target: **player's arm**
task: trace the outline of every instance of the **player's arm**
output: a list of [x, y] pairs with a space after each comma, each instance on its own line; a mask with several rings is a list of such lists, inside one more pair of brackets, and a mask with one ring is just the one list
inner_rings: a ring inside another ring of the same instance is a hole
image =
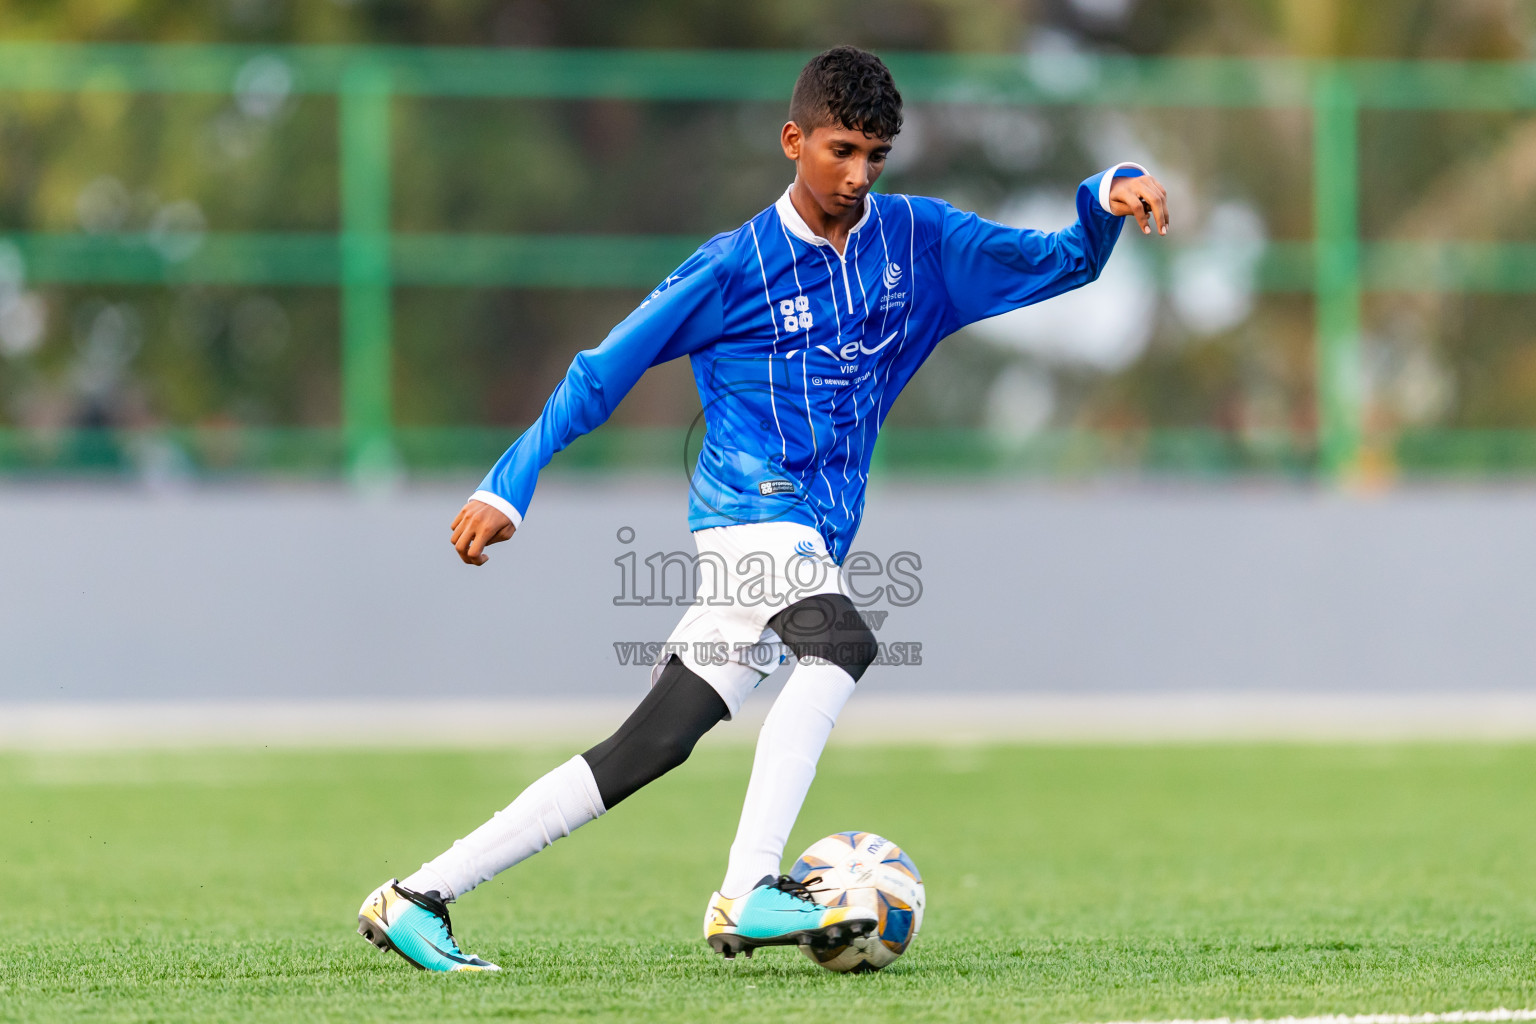
[[723, 322], [721, 294], [712, 258], [696, 253], [595, 348], [579, 353], [533, 425], [507, 450], [455, 518], [452, 528], [452, 543], [462, 561], [476, 566], [486, 563], [485, 547], [509, 539], [520, 525], [531, 500], [538, 474], [557, 451], [604, 423], [648, 367], [689, 353], [718, 338]]
[[1166, 190], [1145, 169], [1135, 164], [1120, 164], [1082, 182], [1075, 196], [1077, 221], [1061, 231], [1049, 232], [1005, 226], [945, 205], [941, 212], [939, 245], [945, 283], [958, 327], [1047, 299], [1095, 280], [1106, 263], [1119, 236], [1124, 217], [1133, 216], [1148, 235], [1154, 226], [1160, 235], [1166, 233], [1168, 222]]

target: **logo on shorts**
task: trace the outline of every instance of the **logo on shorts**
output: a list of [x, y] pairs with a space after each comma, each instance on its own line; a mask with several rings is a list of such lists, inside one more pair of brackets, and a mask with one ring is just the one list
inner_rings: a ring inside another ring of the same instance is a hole
[[814, 545], [809, 541], [801, 541], [796, 545], [795, 550], [797, 554], [803, 557], [813, 557], [816, 553]]
[[784, 479], [775, 479], [759, 482], [759, 491], [761, 496], [768, 496], [783, 493], [792, 493], [795, 488], [792, 481]]

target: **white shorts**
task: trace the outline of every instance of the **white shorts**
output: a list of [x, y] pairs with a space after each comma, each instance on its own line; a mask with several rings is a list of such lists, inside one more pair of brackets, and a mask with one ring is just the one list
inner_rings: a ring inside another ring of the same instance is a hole
[[716, 689], [728, 708], [728, 718], [735, 716], [749, 693], [791, 653], [767, 624], [769, 619], [793, 603], [816, 594], [843, 592], [840, 568], [833, 563], [819, 534], [811, 527], [796, 523], [773, 522], [709, 528], [692, 533], [699, 553], [697, 600], [685, 613], [659, 655], [651, 676], [653, 686], [671, 654]]

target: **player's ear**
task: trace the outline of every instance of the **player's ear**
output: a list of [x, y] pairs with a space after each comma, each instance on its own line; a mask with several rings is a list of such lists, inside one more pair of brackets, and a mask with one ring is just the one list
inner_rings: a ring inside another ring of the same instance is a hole
[[785, 157], [793, 162], [799, 160], [805, 136], [799, 125], [793, 121], [785, 122], [781, 132], [781, 144]]

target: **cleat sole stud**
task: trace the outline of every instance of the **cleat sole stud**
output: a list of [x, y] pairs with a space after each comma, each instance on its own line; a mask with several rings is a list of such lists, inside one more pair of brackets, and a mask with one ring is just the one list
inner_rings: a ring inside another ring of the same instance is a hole
[[728, 960], [734, 960], [737, 953], [745, 949], [750, 957], [750, 950], [745, 941], [738, 936], [726, 934], [709, 936], [708, 943], [716, 952], [720, 953]]
[[389, 951], [392, 947], [387, 937], [383, 931], [375, 928], [371, 922], [365, 919], [360, 921], [357, 932], [373, 945], [382, 950]]

